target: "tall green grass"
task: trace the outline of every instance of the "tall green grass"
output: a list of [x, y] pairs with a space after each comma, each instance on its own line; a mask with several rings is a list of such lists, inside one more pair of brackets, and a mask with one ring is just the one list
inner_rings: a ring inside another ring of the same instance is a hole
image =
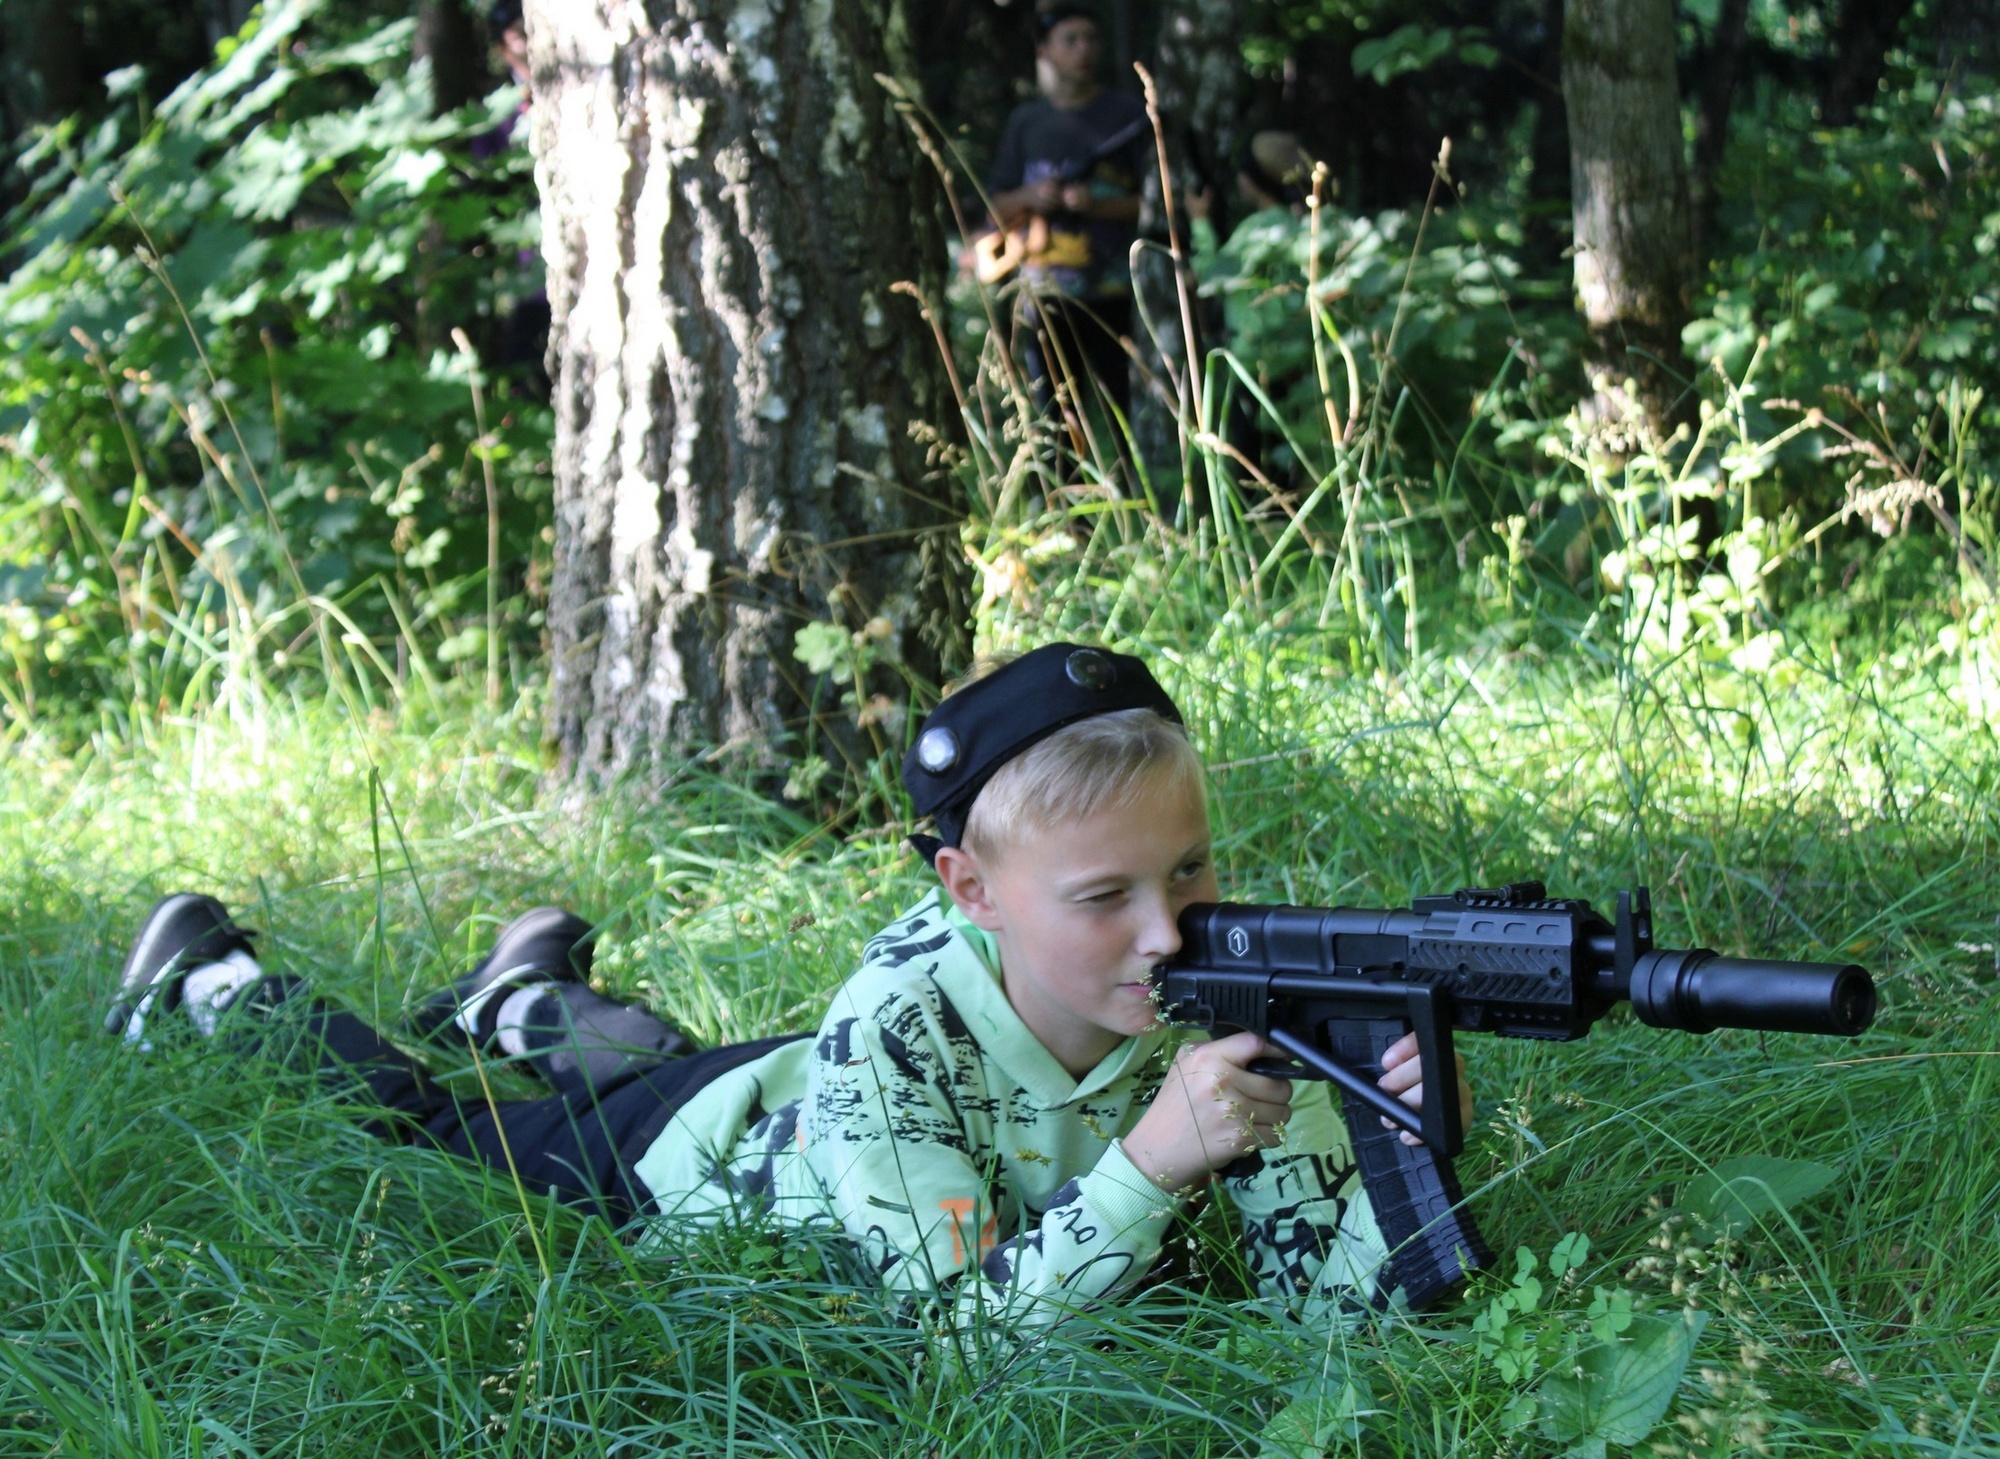
[[[658, 801], [566, 808], [540, 797], [532, 738], [466, 711], [355, 719], [340, 702], [266, 703], [253, 732], [228, 718], [159, 725], [150, 742], [62, 758], [19, 745], [0, 773], [0, 1135], [0, 1453], [343, 1453], [1238, 1453], [1316, 1432], [1334, 1453], [1538, 1452], [1550, 1446], [1468, 1338], [1472, 1307], [1381, 1330], [1299, 1330], [1242, 1301], [1224, 1224], [1210, 1216], [1179, 1281], [1027, 1347], [979, 1349], [950, 1362], [826, 1245], [756, 1230], [691, 1236], [662, 1256], [635, 1257], [602, 1229], [445, 1157], [376, 1143], [313, 1089], [215, 1048], [173, 1044], [136, 1058], [93, 1032], [125, 941], [150, 896], [178, 885], [214, 888], [266, 932], [265, 955], [384, 1022], [453, 973], [513, 910], [558, 899], [608, 921], [603, 978], [714, 1040], [809, 1026], [867, 936], [923, 885], [891, 829], [844, 839], [724, 782], [689, 780]], [[1758, 673], [1697, 655], [1646, 667], [1586, 639], [1557, 658], [1438, 656], [1399, 676], [1328, 674], [1317, 630], [1268, 622], [1152, 643], [1211, 763], [1222, 860], [1232, 894], [1380, 904], [1463, 882], [1534, 875], [1594, 898], [1637, 879], [1654, 885], [1663, 938], [1783, 956], [1859, 958], [1883, 980], [1884, 1017], [1856, 1044], [1725, 1033], [1704, 1040], [1613, 1021], [1580, 1047], [1477, 1042], [1468, 1048], [1486, 1127], [1460, 1164], [1480, 1219], [1500, 1250], [1590, 1235], [1585, 1283], [1549, 1298], [1575, 1324], [1594, 1286], [1629, 1290], [1642, 1308], [1711, 1315], [1658, 1443], [1675, 1452], [1992, 1452], [2000, 1443], [1989, 1390], [2000, 1329], [2000, 1162], [1993, 1150], [1994, 747], [1928, 669], [1794, 644]], [[1741, 1155], [1812, 1159], [1837, 1173], [1819, 1197], [1726, 1242], [1675, 1211], [1691, 1179]]]
[[[544, 788], [533, 700], [487, 714], [481, 675], [394, 675], [336, 632], [324, 679], [275, 673], [259, 622], [207, 653], [203, 692], [171, 707], [141, 699], [82, 742], [13, 718], [0, 784], [0, 1454], [1176, 1455], [1544, 1453], [1571, 1442], [1544, 1412], [1592, 1321], [1591, 1302], [1707, 1319], [1645, 1452], [2000, 1453], [2000, 1155], [1993, 1142], [1999, 759], [1979, 695], [1976, 614], [1946, 643], [1926, 623], [1983, 591], [1963, 577], [1906, 606], [1918, 625], [1862, 635], [1774, 611], [1814, 529], [1757, 505], [1782, 440], [1754, 430], [1743, 382], [1718, 390], [1699, 439], [1672, 445], [1549, 421], [1550, 481], [1517, 483], [1523, 502], [1569, 495], [1583, 573], [1569, 581], [1543, 525], [1502, 521], [1460, 568], [1452, 545], [1471, 498], [1412, 497], [1373, 426], [1298, 441], [1304, 489], [1259, 483], [1202, 417], [1183, 422], [1188, 487], [1174, 512], [1120, 489], [1127, 466], [1037, 416], [992, 349], [967, 372], [966, 436], [940, 449], [968, 488], [982, 642], [999, 647], [1074, 633], [1144, 648], [1182, 704], [1208, 763], [1226, 889], [1235, 897], [1385, 904], [1460, 884], [1534, 877], [1601, 902], [1634, 881], [1652, 885], [1662, 941], [1870, 965], [1885, 997], [1877, 1028], [1852, 1044], [1726, 1032], [1702, 1040], [1611, 1018], [1582, 1046], [1466, 1040], [1482, 1114], [1460, 1171], [1494, 1247], [1548, 1258], [1567, 1232], [1590, 1238], [1583, 1266], [1546, 1284], [1530, 1324], [1546, 1355], [1516, 1372], [1483, 1350], [1473, 1324], [1517, 1270], [1511, 1257], [1457, 1309], [1377, 1325], [1299, 1326], [1249, 1301], [1223, 1213], [1200, 1215], [1161, 1285], [1025, 1343], [947, 1340], [880, 1295], [839, 1243], [757, 1227], [683, 1233], [642, 1257], [600, 1225], [446, 1156], [376, 1142], [312, 1086], [216, 1046], [170, 1040], [140, 1057], [95, 1033], [126, 942], [152, 896], [181, 886], [215, 890], [265, 933], [260, 953], [385, 1026], [462, 967], [516, 910], [558, 900], [604, 922], [600, 978], [712, 1041], [811, 1027], [868, 936], [925, 888], [886, 768], [865, 822], [767, 798], [694, 769], [644, 795], [559, 796]], [[1701, 1177], [1742, 1159], [1825, 1166], [1825, 1189], [1737, 1229], [1702, 1217]], [[1977, 470], [1964, 452], [1931, 489], [1963, 538]], [[1711, 562], [1684, 529], [1700, 497], [1719, 501]], [[1395, 389], [1391, 348], [1367, 380], [1366, 423]]]

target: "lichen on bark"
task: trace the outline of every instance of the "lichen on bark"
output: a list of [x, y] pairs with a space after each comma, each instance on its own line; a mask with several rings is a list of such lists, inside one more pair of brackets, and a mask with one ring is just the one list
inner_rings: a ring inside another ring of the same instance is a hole
[[897, 70], [898, 0], [529, 0], [536, 147], [552, 315], [557, 545], [549, 614], [553, 654], [550, 730], [566, 771], [596, 776], [643, 768], [722, 744], [769, 765], [813, 740], [861, 753], [851, 718], [811, 719], [817, 686], [791, 652], [798, 628], [822, 620], [857, 630], [888, 615], [902, 668], [932, 681], [962, 652], [940, 607], [952, 599], [956, 555], [925, 546], [926, 535], [952, 534], [953, 504], [907, 431], [911, 421], [948, 424], [954, 407], [927, 327], [893, 285], [908, 280], [936, 299], [945, 255], [934, 182], [875, 73]]
[[1576, 295], [1593, 343], [1587, 365], [1619, 390], [1627, 377], [1635, 381], [1639, 403], [1657, 428], [1668, 426], [1683, 390], [1681, 333], [1691, 308], [1693, 260], [1676, 68], [1673, 0], [1569, 0], [1564, 34], [1563, 85], [1570, 137]]

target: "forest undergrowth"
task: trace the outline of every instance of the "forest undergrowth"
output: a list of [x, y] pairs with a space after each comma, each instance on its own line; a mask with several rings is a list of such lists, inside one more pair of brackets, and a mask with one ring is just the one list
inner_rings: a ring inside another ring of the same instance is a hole
[[96, 1031], [126, 943], [151, 897], [183, 886], [215, 890], [264, 934], [261, 955], [385, 1024], [452, 976], [515, 911], [555, 900], [604, 921], [600, 978], [712, 1041], [809, 1028], [867, 937], [925, 886], [900, 824], [835, 824], [696, 771], [652, 797], [563, 804], [544, 795], [533, 704], [491, 717], [474, 682], [393, 704], [243, 691], [78, 748], [17, 736], [0, 770], [0, 1328], [0, 1454], [384, 1453], [1197, 1454], [1656, 1452], [2000, 1453], [2000, 1154], [1993, 1149], [1996, 815], [1992, 732], [1957, 699], [1949, 658], [1772, 630], [1755, 655], [1654, 644], [1583, 622], [1554, 650], [1464, 646], [1358, 674], [1330, 648], [1302, 579], [1254, 614], [1200, 601], [1227, 588], [1214, 551], [1174, 553], [1107, 520], [1025, 617], [989, 623], [996, 637], [1090, 630], [1149, 571], [1179, 585], [1115, 636], [1150, 648], [1210, 764], [1224, 883], [1230, 895], [1383, 906], [1460, 884], [1533, 877], [1605, 905], [1618, 887], [1651, 884], [1663, 940], [1782, 957], [1858, 959], [1878, 974], [1885, 1012], [1862, 1040], [1658, 1032], [1615, 1017], [1579, 1046], [1467, 1040], [1481, 1127], [1459, 1166], [1501, 1264], [1453, 1309], [1349, 1330], [1304, 1331], [1247, 1300], [1220, 1215], [1203, 1216], [1174, 1279], [1027, 1343], [945, 1341], [878, 1296], [836, 1243], [752, 1228], [687, 1236], [662, 1254], [634, 1255], [604, 1228], [445, 1157], [372, 1140], [327, 1097], [219, 1047], [169, 1041], [140, 1057]]
[[[1125, 421], [1039, 416], [1000, 348], [1005, 302], [966, 315], [964, 430], [935, 453], [965, 489], [981, 648], [1090, 637], [1148, 653], [1208, 763], [1224, 891], [1237, 898], [1388, 906], [1458, 886], [1535, 878], [1606, 908], [1619, 888], [1650, 885], [1662, 944], [1868, 965], [1884, 1007], [1862, 1039], [1658, 1032], [1616, 1014], [1578, 1045], [1464, 1039], [1480, 1110], [1460, 1174], [1499, 1261], [1454, 1306], [1330, 1329], [1300, 1327], [1249, 1296], [1224, 1213], [1204, 1209], [1159, 1284], [1037, 1336], [947, 1335], [882, 1295], [838, 1240], [755, 1225], [686, 1233], [640, 1255], [602, 1225], [449, 1157], [373, 1139], [327, 1094], [222, 1045], [163, 1037], [143, 1056], [98, 1032], [126, 945], [155, 896], [212, 890], [262, 933], [259, 956], [387, 1027], [466, 966], [515, 912], [558, 901], [602, 923], [597, 977], [712, 1043], [811, 1028], [867, 937], [927, 889], [889, 757], [856, 770], [803, 741], [785, 792], [697, 760], [643, 786], [564, 794], [546, 778], [533, 563], [503, 574], [498, 543], [532, 543], [539, 413], [487, 417], [474, 345], [402, 361], [457, 412], [449, 452], [397, 412], [380, 458], [349, 451], [364, 490], [328, 475], [353, 402], [323, 400], [324, 438], [280, 450], [278, 380], [296, 367], [227, 322], [274, 404], [270, 442], [199, 347], [175, 382], [127, 377], [145, 429], [126, 470], [108, 360], [22, 354], [105, 391], [75, 449], [1, 522], [31, 543], [73, 538], [74, 574], [8, 569], [11, 675], [0, 689], [0, 1456], [258, 1454], [1266, 1455], [2000, 1454], [2000, 1028], [2000, 810], [2000, 497], [1976, 447], [1985, 399], [1966, 379], [1881, 385], [1895, 417], [1810, 393], [1833, 352], [1774, 339], [1750, 273], [1701, 383], [1698, 424], [1673, 443], [1566, 415], [1468, 206], [1450, 251], [1423, 255], [1419, 221], [1310, 219], [1244, 275], [1246, 295], [1299, 300], [1282, 352], [1208, 355], [1199, 381], [1158, 360], [1177, 462], [1141, 461]], [[827, 712], [909, 727], [863, 695], [895, 669], [888, 638], [826, 622], [796, 635]], [[145, 348], [211, 329], [117, 247], [78, 261], [117, 264], [116, 290], [48, 275], [19, 307], [152, 297]], [[399, 178], [405, 110], [377, 101], [381, 148], [353, 166]], [[189, 91], [180, 118], [230, 159], [245, 146]], [[337, 51], [305, 68], [318, 85], [396, 58]], [[147, 493], [154, 458], [183, 469], [173, 520]], [[123, 163], [110, 132], [71, 182]], [[243, 480], [268, 510], [237, 514], [218, 484]], [[292, 232], [304, 268], [339, 239]], [[95, 400], [35, 378], [20, 399]], [[84, 520], [100, 497], [125, 509], [125, 526]]]

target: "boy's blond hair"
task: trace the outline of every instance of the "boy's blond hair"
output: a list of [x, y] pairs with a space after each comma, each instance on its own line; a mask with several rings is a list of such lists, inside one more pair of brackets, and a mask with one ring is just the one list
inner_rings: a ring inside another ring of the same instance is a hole
[[[1019, 832], [1084, 819], [1100, 810], [1129, 803], [1160, 776], [1170, 774], [1177, 783], [1205, 792], [1201, 762], [1182, 727], [1150, 708], [1135, 708], [1099, 715], [1070, 724], [1001, 766], [976, 796], [966, 818], [961, 843], [976, 854], [995, 855], [1018, 838]], [[983, 661], [952, 689], [962, 688], [1003, 666], [1007, 659]]]

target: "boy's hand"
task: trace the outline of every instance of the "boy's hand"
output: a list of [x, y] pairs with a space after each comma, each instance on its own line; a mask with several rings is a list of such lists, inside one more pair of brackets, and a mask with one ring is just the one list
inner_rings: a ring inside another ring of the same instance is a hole
[[1277, 1144], [1279, 1129], [1290, 1116], [1291, 1083], [1250, 1072], [1246, 1065], [1272, 1052], [1258, 1035], [1246, 1032], [1222, 1039], [1182, 1046], [1155, 1100], [1122, 1142], [1126, 1155], [1141, 1172], [1167, 1192], [1183, 1190], [1248, 1152]]
[[[1421, 1109], [1424, 1096], [1423, 1070], [1419, 1056], [1416, 1035], [1412, 1033], [1401, 1038], [1385, 1052], [1382, 1062], [1385, 1071], [1377, 1086], [1413, 1109]], [[1473, 1098], [1466, 1072], [1464, 1056], [1456, 1053], [1458, 1092], [1462, 1121], [1467, 1127], [1472, 1122]], [[1406, 1146], [1422, 1144], [1420, 1138], [1404, 1130], [1399, 1137]], [[1384, 1128], [1395, 1128], [1385, 1117], [1382, 1121]]]

